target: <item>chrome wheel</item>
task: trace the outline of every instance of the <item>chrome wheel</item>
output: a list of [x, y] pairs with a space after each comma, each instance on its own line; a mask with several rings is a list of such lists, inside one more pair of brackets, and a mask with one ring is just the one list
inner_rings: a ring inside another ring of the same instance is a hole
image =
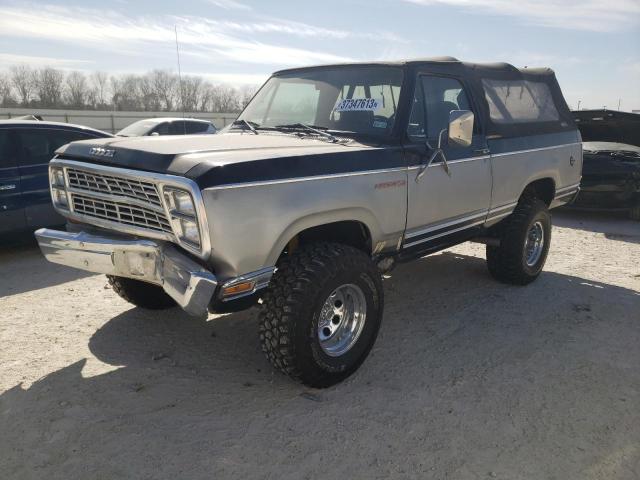
[[321, 348], [328, 355], [334, 357], [342, 355], [351, 349], [358, 339], [363, 329], [366, 319], [366, 312], [367, 306], [365, 296], [361, 288], [354, 284], [347, 284], [339, 287], [329, 295], [322, 308], [318, 324], [318, 336]]
[[541, 222], [537, 220], [531, 227], [528, 232], [525, 244], [525, 257], [527, 266], [532, 267], [538, 262], [544, 249], [544, 228]]

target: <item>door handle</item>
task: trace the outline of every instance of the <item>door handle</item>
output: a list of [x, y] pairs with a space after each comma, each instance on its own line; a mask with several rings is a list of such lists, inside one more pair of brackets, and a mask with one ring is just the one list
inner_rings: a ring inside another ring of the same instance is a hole
[[0, 185], [0, 191], [4, 191], [16, 189], [18, 187], [14, 184], [7, 184], [5, 185]]
[[482, 149], [478, 149], [474, 150], [474, 153], [481, 155], [488, 155], [490, 152], [491, 151], [487, 148], [480, 148]]

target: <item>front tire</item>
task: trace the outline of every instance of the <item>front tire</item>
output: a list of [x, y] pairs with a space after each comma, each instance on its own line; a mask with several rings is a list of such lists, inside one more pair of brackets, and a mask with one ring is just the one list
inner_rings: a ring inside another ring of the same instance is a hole
[[107, 275], [108, 281], [114, 291], [122, 298], [128, 302], [138, 307], [151, 310], [159, 310], [171, 308], [176, 305], [175, 301], [168, 295], [164, 291], [161, 287], [145, 282], [123, 277]]
[[499, 246], [486, 246], [486, 255], [488, 270], [495, 279], [504, 283], [519, 285], [526, 285], [535, 280], [541, 272], [546, 261], [551, 239], [551, 218], [546, 204], [534, 196], [529, 195], [521, 198], [515, 210], [502, 224], [497, 226], [496, 232], [500, 242]]
[[302, 247], [281, 261], [264, 296], [260, 317], [260, 338], [263, 350], [273, 366], [285, 374], [311, 387], [322, 388], [336, 384], [354, 373], [366, 358], [376, 339], [382, 319], [384, 298], [381, 276], [376, 266], [365, 253], [350, 246], [332, 243], [318, 243]]

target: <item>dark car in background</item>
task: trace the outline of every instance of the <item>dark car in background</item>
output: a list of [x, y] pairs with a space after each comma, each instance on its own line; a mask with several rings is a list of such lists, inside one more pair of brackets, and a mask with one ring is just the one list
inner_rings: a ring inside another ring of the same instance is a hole
[[640, 114], [605, 110], [573, 111], [574, 119], [581, 133], [583, 142], [583, 174], [580, 192], [572, 208], [607, 211], [626, 211], [632, 219], [640, 220]]
[[73, 141], [109, 137], [113, 135], [97, 130], [71, 124], [25, 120], [0, 120], [0, 235], [15, 232], [31, 230], [45, 226], [65, 224], [65, 219], [56, 213], [53, 207], [49, 189], [48, 164], [57, 148]]
[[127, 137], [143, 136], [205, 134], [214, 134], [218, 131], [211, 121], [188, 118], [173, 118], [161, 117], [159, 118], [152, 118], [138, 121], [119, 131], [116, 135]]

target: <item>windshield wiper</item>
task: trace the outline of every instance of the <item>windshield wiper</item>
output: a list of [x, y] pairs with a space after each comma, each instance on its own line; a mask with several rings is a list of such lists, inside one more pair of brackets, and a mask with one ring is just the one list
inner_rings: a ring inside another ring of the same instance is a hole
[[233, 122], [231, 126], [246, 126], [253, 133], [257, 135], [258, 133], [256, 127], [260, 127], [257, 123], [245, 120], [246, 119], [238, 119]]
[[338, 142], [338, 138], [331, 134], [322, 130], [327, 130], [327, 127], [315, 126], [308, 125], [303, 123], [294, 123], [292, 124], [278, 125], [273, 128], [280, 129], [304, 129], [308, 131], [313, 132], [326, 138], [330, 140], [331, 142], [336, 143]]

